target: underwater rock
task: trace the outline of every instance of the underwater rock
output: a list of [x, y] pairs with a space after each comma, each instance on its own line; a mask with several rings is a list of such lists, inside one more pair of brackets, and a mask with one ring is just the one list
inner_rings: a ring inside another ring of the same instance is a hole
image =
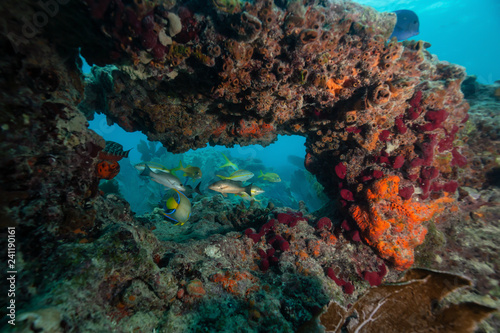
[[[143, 17], [125, 20], [108, 36], [100, 36], [116, 43], [109, 54], [120, 54], [120, 61], [110, 59], [117, 67], [108, 67], [108, 74], [103, 76], [97, 70], [89, 82], [94, 88], [82, 105], [94, 105], [93, 97], [107, 102], [99, 110], [128, 131], [141, 130], [152, 140], [161, 141], [171, 152], [182, 152], [209, 144], [228, 146], [254, 144], [269, 145], [280, 135], [296, 134], [306, 136], [307, 169], [313, 173], [331, 198], [341, 197], [348, 215], [353, 201], [362, 202], [368, 186], [382, 176], [397, 176], [401, 178], [400, 196], [409, 201], [433, 199], [446, 196], [452, 197], [458, 186], [454, 181], [460, 177], [467, 162], [463, 147], [454, 145], [467, 118], [468, 105], [463, 99], [459, 86], [466, 76], [463, 67], [436, 60], [426, 49], [423, 41], [387, 41], [395, 23], [395, 16], [389, 13], [380, 13], [354, 3], [336, 2], [305, 7], [296, 2], [287, 3], [286, 10], [273, 6], [273, 2], [261, 0], [241, 6], [232, 2], [216, 2], [217, 14], [195, 7], [173, 7], [168, 11], [160, 10], [161, 6], [151, 2]], [[177, 11], [181, 17], [191, 17], [197, 28], [196, 35], [187, 43], [178, 41], [166, 46], [165, 55], [159, 58], [151, 51], [158, 38], [153, 34], [151, 43], [138, 43], [145, 29], [169, 27], [170, 21], [164, 19]], [[115, 21], [122, 10], [136, 10], [137, 4], [128, 4], [125, 8], [102, 7], [97, 25], [105, 26]], [[333, 169], [343, 164], [345, 170], [341, 175], [335, 170], [336, 177], [332, 177]], [[144, 22], [140, 32], [135, 28], [136, 20]], [[140, 58], [144, 52], [151, 55], [145, 63]], [[99, 83], [99, 76], [112, 83]], [[89, 1], [90, 12], [96, 5]]]

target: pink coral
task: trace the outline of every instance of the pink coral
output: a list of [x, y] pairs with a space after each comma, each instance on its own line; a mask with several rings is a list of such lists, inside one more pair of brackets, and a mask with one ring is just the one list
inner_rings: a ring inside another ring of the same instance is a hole
[[377, 286], [381, 284], [383, 279], [387, 272], [387, 267], [383, 264], [382, 264], [378, 267], [379, 271], [371, 272], [366, 271], [362, 273], [362, 275], [363, 279], [369, 282], [370, 286]]
[[315, 230], [327, 229], [331, 229], [333, 225], [332, 224], [331, 220], [327, 217], [324, 217], [319, 220], [318, 221], [315, 228], [317, 229]]

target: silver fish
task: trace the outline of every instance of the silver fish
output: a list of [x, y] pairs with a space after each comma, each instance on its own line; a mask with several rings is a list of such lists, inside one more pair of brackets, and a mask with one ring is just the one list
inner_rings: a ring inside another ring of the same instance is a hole
[[252, 186], [251, 191], [251, 195], [252, 197], [263, 193], [266, 192], [263, 189], [257, 186]]
[[158, 172], [156, 173], [152, 171], [150, 167], [146, 163], [145, 168], [140, 175], [142, 176], [147, 176], [152, 178], [152, 180], [166, 187], [178, 190], [184, 192], [186, 189], [182, 184], [180, 180], [174, 175], [169, 173], [163, 172]]
[[254, 175], [251, 171], [241, 169], [234, 172], [229, 176], [215, 175], [218, 177], [224, 180], [228, 180], [239, 181], [243, 182], [248, 180], [255, 176]]
[[242, 182], [238, 181], [228, 180], [220, 180], [210, 185], [208, 188], [214, 191], [222, 193], [223, 196], [226, 197], [228, 192], [229, 193], [236, 194], [243, 192], [247, 193], [248, 195], [252, 195], [251, 191], [252, 189], [252, 184], [242, 187]]

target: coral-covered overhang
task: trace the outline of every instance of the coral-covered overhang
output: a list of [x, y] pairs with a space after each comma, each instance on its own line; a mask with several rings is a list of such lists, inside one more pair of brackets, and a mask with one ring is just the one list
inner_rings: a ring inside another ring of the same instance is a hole
[[[152, 140], [159, 140], [171, 151], [180, 152], [210, 144], [228, 146], [254, 144], [266, 145], [274, 141], [278, 134], [295, 134], [307, 137], [308, 162], [306, 167], [316, 175], [332, 198], [339, 196], [343, 205], [355, 220], [353, 204], [367, 204], [364, 190], [383, 177], [399, 177], [398, 196], [401, 200], [426, 200], [447, 197], [457, 190], [456, 179], [466, 162], [456, 138], [467, 117], [468, 104], [463, 101], [460, 85], [465, 76], [463, 67], [439, 61], [425, 49], [425, 42], [387, 40], [394, 24], [394, 16], [349, 2], [317, 3], [308, 7], [292, 1], [282, 8], [271, 1], [256, 1], [227, 8], [216, 1], [210, 7], [201, 7], [195, 2], [170, 6], [154, 2], [108, 6], [87, 1], [90, 16], [102, 29], [111, 45], [109, 60], [117, 66], [94, 69], [86, 88], [86, 98], [80, 108], [88, 113], [97, 109], [129, 131], [141, 130]], [[175, 36], [170, 29], [179, 22], [182, 26]]]

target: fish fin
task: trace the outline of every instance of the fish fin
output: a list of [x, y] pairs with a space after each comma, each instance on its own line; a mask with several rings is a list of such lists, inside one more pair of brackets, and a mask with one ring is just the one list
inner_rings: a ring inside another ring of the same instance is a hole
[[130, 149], [126, 151], [125, 151], [123, 156], [126, 158], [128, 158], [128, 156], [130, 152], [133, 148]]
[[227, 194], [226, 193], [222, 193], [223, 197], [227, 198]]
[[253, 196], [252, 195], [251, 191], [252, 187], [253, 184], [249, 184], [251, 185], [245, 186], [245, 191], [249, 196]]
[[182, 222], [180, 222], [171, 216], [170, 215], [170, 214], [163, 213], [163, 215], [167, 217], [169, 219], [175, 222], [176, 222], [178, 223], [174, 224], [176, 226], [180, 224], [181, 225], [185, 224]]
[[175, 172], [183, 169], [182, 162], [182, 160], [179, 161], [179, 166], [174, 168], [170, 170], [170, 173], [174, 174], [173, 173]]
[[238, 166], [229, 160], [224, 153], [221, 153], [224, 158], [226, 161], [226, 163], [218, 168], [231, 167], [237, 171], [238, 170]]
[[202, 193], [200, 189], [201, 181], [200, 181], [195, 188], [194, 191], [199, 194], [202, 195]]
[[147, 164], [145, 164], [145, 168], [144, 169], [141, 173], [140, 175], [143, 176], [148, 176], [150, 175], [152, 171], [151, 170]]

